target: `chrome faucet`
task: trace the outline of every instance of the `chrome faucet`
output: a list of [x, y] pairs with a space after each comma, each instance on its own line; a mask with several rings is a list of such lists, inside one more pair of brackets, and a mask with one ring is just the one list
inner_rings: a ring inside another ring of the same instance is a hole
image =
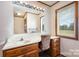
[[23, 41], [25, 39], [21, 38], [20, 41]]

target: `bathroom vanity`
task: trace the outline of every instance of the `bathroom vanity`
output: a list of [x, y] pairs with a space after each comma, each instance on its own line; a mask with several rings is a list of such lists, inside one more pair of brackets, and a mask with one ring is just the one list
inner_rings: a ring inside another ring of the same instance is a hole
[[6, 57], [38, 57], [39, 56], [39, 52], [38, 43], [33, 43], [35, 44], [32, 44], [21, 46], [9, 49], [5, 50], [3, 50], [3, 56]]
[[2, 50], [3, 52], [3, 56], [6, 57], [38, 57], [39, 55], [39, 48], [38, 44], [41, 40], [41, 38], [40, 33], [29, 33], [27, 34], [20, 34], [14, 35], [8, 39], [7, 43], [5, 44]]

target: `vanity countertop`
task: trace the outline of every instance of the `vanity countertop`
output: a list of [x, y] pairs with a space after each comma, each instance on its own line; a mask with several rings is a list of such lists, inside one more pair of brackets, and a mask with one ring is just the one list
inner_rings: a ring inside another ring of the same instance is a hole
[[51, 36], [50, 39], [54, 39], [59, 38], [59, 36]]
[[43, 36], [47, 36], [50, 35], [48, 36], [52, 35], [50, 33], [46, 33], [42, 32], [41, 35]]
[[18, 42], [12, 42], [14, 43], [10, 42], [7, 42], [3, 48], [2, 50], [5, 50], [18, 47], [31, 44], [37, 43], [41, 41], [42, 40], [37, 40], [35, 41], [26, 41], [28, 42], [24, 41], [26, 42], [22, 41]]
[[[8, 40], [4, 46], [2, 50], [5, 50], [18, 47], [26, 45], [28, 45], [40, 42], [41, 40], [41, 36], [38, 34], [25, 34], [21, 35], [15, 35], [8, 39]], [[22, 38], [22, 36], [24, 40], [18, 40], [21, 39]]]

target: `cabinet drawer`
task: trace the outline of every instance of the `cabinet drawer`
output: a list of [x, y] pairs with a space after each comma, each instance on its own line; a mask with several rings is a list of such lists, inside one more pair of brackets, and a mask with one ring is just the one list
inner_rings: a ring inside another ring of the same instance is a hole
[[34, 50], [38, 50], [38, 44], [31, 44], [33, 45], [29, 45], [27, 46], [21, 47], [21, 52], [24, 53], [28, 53], [30, 51]]
[[53, 52], [53, 56], [56, 56], [60, 55], [60, 52], [61, 51], [57, 50]]
[[60, 50], [60, 48], [58, 47], [56, 47], [52, 49], [55, 50], [53, 51]]
[[[3, 52], [3, 56], [8, 57], [17, 57], [22, 56], [23, 57], [25, 53], [27, 57], [28, 56], [29, 58], [29, 56], [33, 56], [34, 55], [35, 56], [39, 54], [38, 51], [39, 51], [38, 44], [34, 44], [30, 45], [22, 46], [20, 47], [7, 50], [4, 50]], [[34, 54], [33, 55], [33, 53], [34, 53]]]
[[18, 55], [20, 56], [16, 56], [19, 57], [24, 57], [24, 55]]
[[25, 54], [24, 53], [24, 57], [38, 57], [39, 56], [38, 53], [39, 55], [38, 50], [34, 50], [32, 51]]
[[49, 51], [51, 56], [56, 56], [60, 54], [60, 38], [54, 38], [54, 39], [50, 41], [50, 51]]
[[55, 48], [52, 48], [54, 49], [50, 51], [51, 55], [52, 56], [56, 56], [60, 54], [60, 50]]
[[60, 39], [59, 39], [50, 40], [54, 43], [59, 43], [60, 41]]
[[21, 53], [21, 51], [18, 47], [17, 49], [7, 50], [8, 51], [3, 51], [3, 55], [7, 57], [11, 57], [20, 55]]
[[58, 43], [53, 44], [54, 47], [59, 47], [61, 45]]

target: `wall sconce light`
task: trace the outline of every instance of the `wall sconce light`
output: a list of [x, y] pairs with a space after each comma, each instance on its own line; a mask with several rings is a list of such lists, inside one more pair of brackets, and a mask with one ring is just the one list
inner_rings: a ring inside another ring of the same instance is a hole
[[33, 9], [39, 11], [44, 12], [45, 10], [45, 9], [34, 6], [31, 5], [25, 2], [25, 3], [22, 1], [13, 1], [13, 4], [19, 5], [24, 7]]

